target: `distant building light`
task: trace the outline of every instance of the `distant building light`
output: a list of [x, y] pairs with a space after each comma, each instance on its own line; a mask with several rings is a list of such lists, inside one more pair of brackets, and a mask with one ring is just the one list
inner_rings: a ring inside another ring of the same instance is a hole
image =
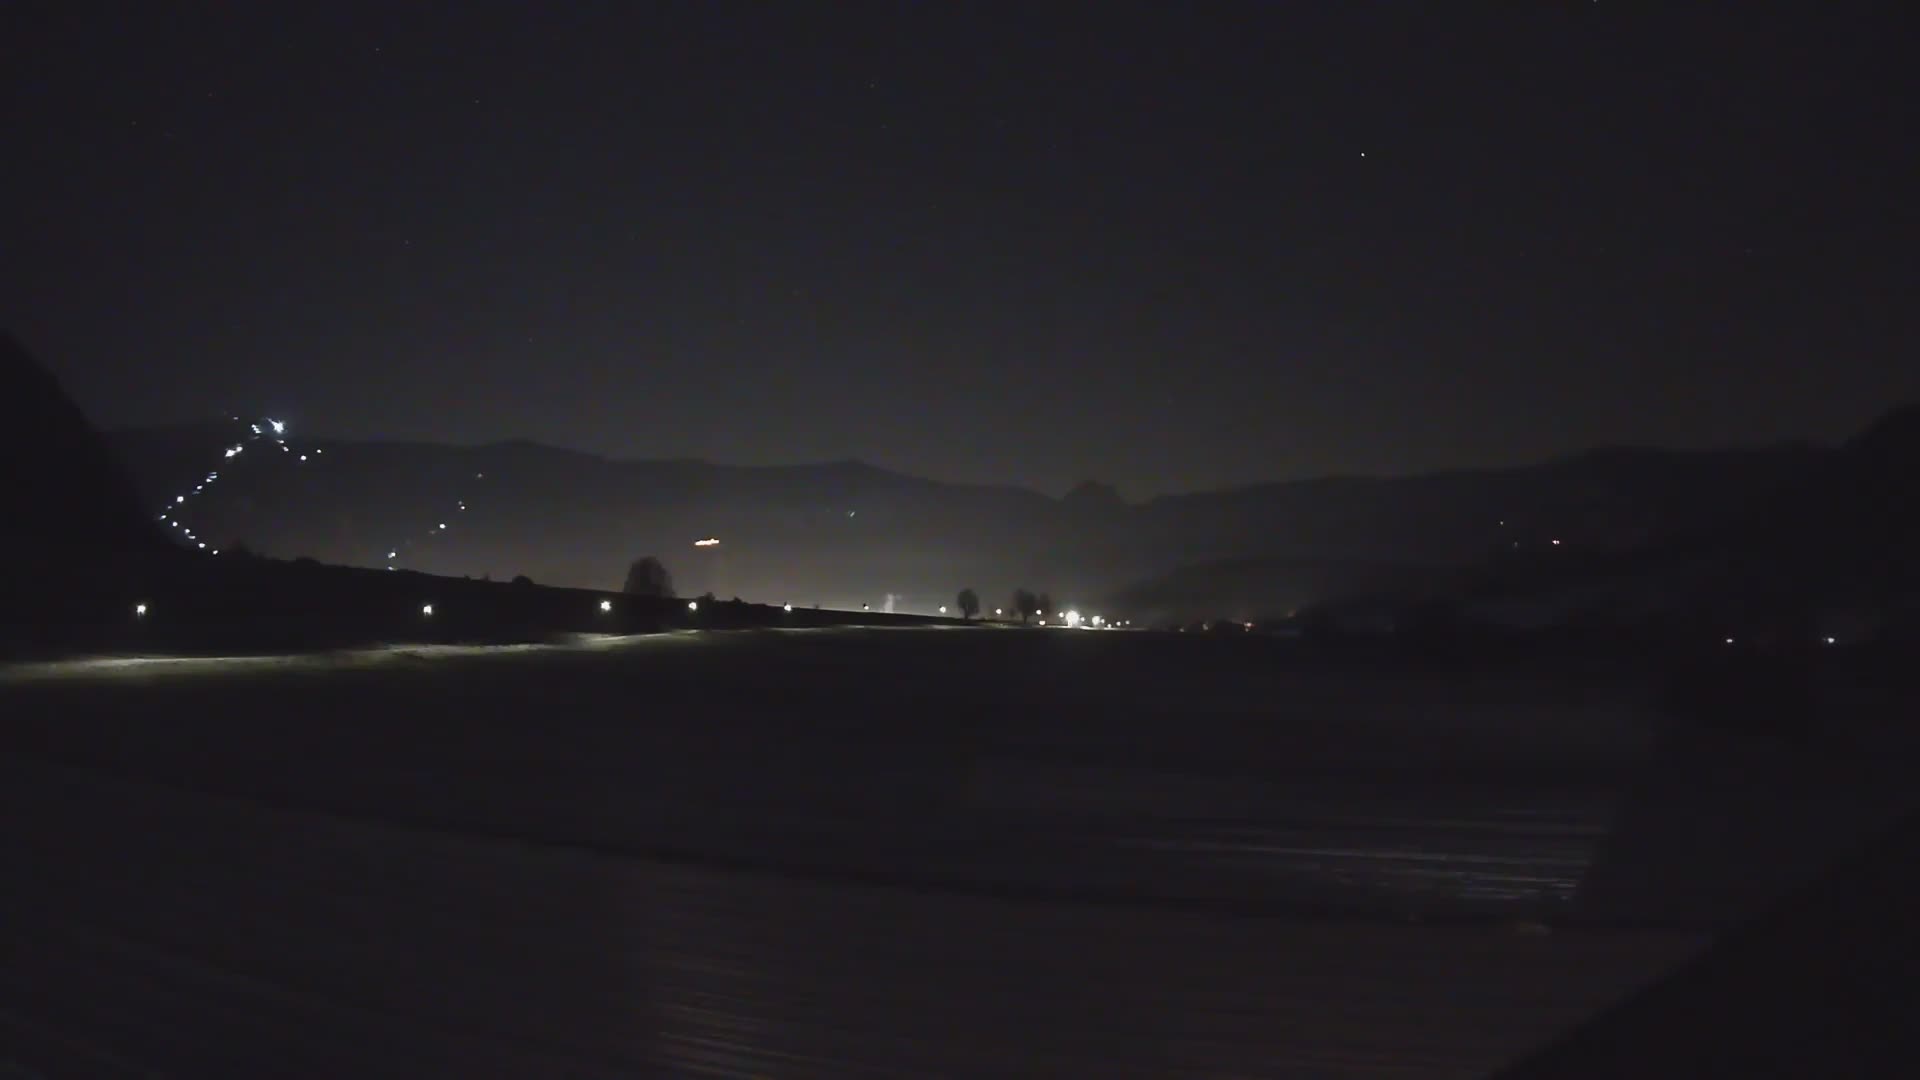
[[695, 541], [693, 546], [700, 547], [707, 547], [718, 546], [720, 542], [716, 537], [706, 537]]
[[1081, 622], [1081, 615], [1076, 611], [1069, 611], [1063, 615], [1066, 625], [1071, 626], [1078, 626]]
[[446, 523], [441, 523], [437, 526], [439, 530], [446, 530], [448, 527]]
[[148, 605], [144, 602], [134, 604], [134, 614], [138, 617], [144, 617], [148, 612]]
[[937, 612], [943, 615], [947, 613], [947, 605], [940, 605]]
[[783, 612], [791, 613], [793, 609], [793, 605], [790, 603], [785, 603], [783, 606]]
[[1550, 543], [1554, 546], [1560, 546], [1562, 543], [1562, 541], [1558, 539], [1553, 539]]
[[1048, 624], [1045, 618], [1040, 618], [1038, 621], [1038, 626], [1044, 626]]
[[862, 603], [862, 610], [866, 611], [870, 610], [870, 604], [866, 603]]
[[1826, 636], [1824, 639], [1824, 643], [1831, 646], [1837, 643], [1837, 639], [1833, 636]]
[[286, 426], [284, 422], [269, 419], [269, 424], [276, 435], [283, 434]]
[[613, 606], [611, 600], [607, 599], [602, 599], [599, 603], [599, 610], [604, 613], [611, 612]]
[[308, 456], [305, 454], [301, 454], [298, 459], [301, 462], [305, 462], [308, 460]]
[[397, 558], [397, 551], [390, 551], [387, 557], [390, 560]]
[[997, 616], [1001, 616], [1004, 614], [1001, 608], [994, 609], [994, 614]]
[[688, 601], [687, 608], [689, 612], [697, 612], [699, 606], [697, 601]]
[[202, 550], [206, 549], [207, 545], [203, 542], [198, 542], [198, 548]]
[[421, 614], [426, 617], [431, 617], [434, 612], [434, 606], [430, 602], [422, 605], [421, 610]]
[[1730, 646], [1735, 644], [1735, 638], [1730, 636], [1724, 639], [1726, 644]]
[[176, 495], [176, 504], [183, 504], [185, 501], [185, 495]]

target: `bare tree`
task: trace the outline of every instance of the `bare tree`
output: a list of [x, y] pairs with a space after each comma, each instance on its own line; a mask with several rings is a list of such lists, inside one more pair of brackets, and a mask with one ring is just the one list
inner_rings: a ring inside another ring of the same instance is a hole
[[964, 619], [970, 620], [980, 613], [980, 603], [977, 593], [970, 587], [961, 589], [957, 597], [957, 605]]
[[1012, 604], [1022, 623], [1028, 622], [1039, 608], [1040, 600], [1032, 591], [1024, 588], [1017, 588], [1014, 592], [1012, 599]]
[[654, 556], [646, 556], [634, 561], [629, 569], [623, 591], [630, 596], [662, 598], [671, 598], [675, 595], [671, 576], [661, 562]]

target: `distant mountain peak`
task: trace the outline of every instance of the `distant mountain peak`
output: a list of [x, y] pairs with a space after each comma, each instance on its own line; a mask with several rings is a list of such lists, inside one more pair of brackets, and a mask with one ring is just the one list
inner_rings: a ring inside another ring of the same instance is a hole
[[1116, 507], [1126, 505], [1119, 492], [1114, 486], [1086, 479], [1074, 487], [1063, 497], [1063, 501], [1070, 504], [1093, 506], [1111, 506]]

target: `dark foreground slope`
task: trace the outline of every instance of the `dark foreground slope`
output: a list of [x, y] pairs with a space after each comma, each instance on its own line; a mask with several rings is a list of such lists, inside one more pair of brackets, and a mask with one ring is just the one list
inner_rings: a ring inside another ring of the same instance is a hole
[[1913, 915], [1920, 902], [1920, 817], [1907, 818], [1845, 864], [1724, 940], [1655, 987], [1608, 1011], [1550, 1048], [1501, 1074], [1501, 1080], [1595, 1080], [1620, 1077], [1705, 1078], [1910, 1076], [1920, 1069], [1920, 1026], [1914, 1022], [1915, 980], [1920, 973], [1920, 921]]

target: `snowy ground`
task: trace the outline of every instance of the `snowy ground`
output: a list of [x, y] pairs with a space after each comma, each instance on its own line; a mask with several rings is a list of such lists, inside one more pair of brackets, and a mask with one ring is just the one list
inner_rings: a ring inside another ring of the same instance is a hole
[[1232, 644], [1096, 634], [819, 631], [592, 640], [568, 648], [396, 649], [314, 657], [149, 663], [94, 661], [0, 672], [8, 722], [0, 846], [26, 886], [0, 898], [8, 963], [0, 967], [0, 1040], [21, 1061], [156, 1063], [189, 1073], [795, 1076], [920, 1075], [1477, 1076], [1525, 1051], [1699, 949], [1699, 931], [1540, 928], [1573, 888], [1654, 739], [1640, 687], [1610, 671], [1533, 674], [1335, 670]]

